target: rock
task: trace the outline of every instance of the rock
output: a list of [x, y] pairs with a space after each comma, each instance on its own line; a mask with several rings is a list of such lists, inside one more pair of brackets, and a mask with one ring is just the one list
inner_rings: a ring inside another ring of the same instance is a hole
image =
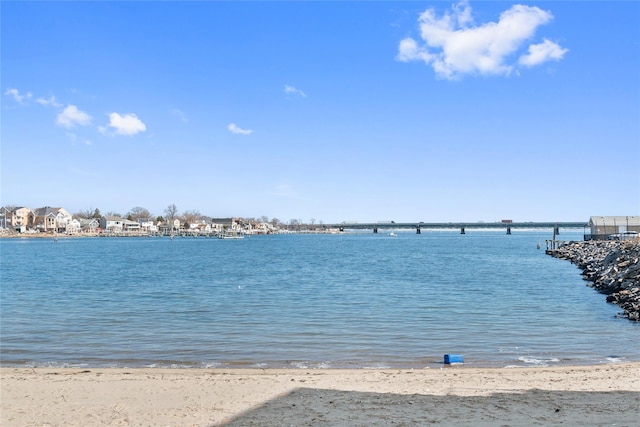
[[597, 241], [571, 242], [557, 249], [548, 251], [549, 255], [562, 259], [569, 260], [583, 270], [582, 275], [589, 285], [607, 296], [606, 301], [620, 306], [624, 311], [624, 317], [634, 321], [640, 321], [640, 239], [629, 241]]

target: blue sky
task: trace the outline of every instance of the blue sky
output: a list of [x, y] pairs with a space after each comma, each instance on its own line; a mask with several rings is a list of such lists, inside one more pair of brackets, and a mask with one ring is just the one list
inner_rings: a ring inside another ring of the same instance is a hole
[[160, 216], [168, 204], [212, 216], [275, 217], [284, 222], [295, 219], [328, 223], [346, 221], [580, 221], [592, 215], [640, 215], [640, 2], [631, 2], [115, 2], [1, 2], [1, 204], [33, 207], [61, 206], [72, 212], [93, 208], [123, 213], [139, 205]]

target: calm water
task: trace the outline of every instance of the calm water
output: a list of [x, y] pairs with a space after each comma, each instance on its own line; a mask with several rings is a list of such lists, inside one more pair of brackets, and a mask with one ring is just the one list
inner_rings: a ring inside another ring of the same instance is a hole
[[[618, 308], [605, 302], [605, 297], [586, 286], [575, 265], [544, 255], [544, 241], [552, 231], [516, 231], [508, 237], [504, 232], [468, 231], [466, 235], [450, 232], [399, 232], [395, 238], [382, 234], [256, 236], [242, 240], [143, 238], [50, 239], [5, 239], [0, 242], [1, 264], [1, 361], [3, 366], [113, 366], [224, 367], [229, 366], [318, 367], [439, 367], [445, 353], [462, 353], [468, 366], [507, 366], [598, 363], [640, 359], [640, 324], [617, 318]], [[561, 234], [562, 239], [581, 239], [582, 229]]]

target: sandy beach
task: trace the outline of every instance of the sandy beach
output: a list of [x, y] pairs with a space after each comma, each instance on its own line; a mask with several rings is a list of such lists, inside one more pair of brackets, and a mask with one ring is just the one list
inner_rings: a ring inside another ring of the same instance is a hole
[[191, 426], [418, 426], [433, 424], [448, 425], [599, 425], [634, 426], [640, 419], [640, 363], [585, 366], [522, 368], [467, 368], [463, 366], [445, 366], [441, 369], [360, 370], [198, 369], [135, 369], [1, 368], [1, 426], [81, 426], [104, 425]]

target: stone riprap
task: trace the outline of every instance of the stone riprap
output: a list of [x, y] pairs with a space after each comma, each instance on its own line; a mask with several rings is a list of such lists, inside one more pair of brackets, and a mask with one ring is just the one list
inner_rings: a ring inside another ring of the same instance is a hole
[[640, 240], [636, 239], [628, 241], [589, 241], [571, 242], [547, 253], [557, 258], [569, 260], [583, 270], [582, 274], [585, 280], [589, 281], [589, 286], [593, 287], [600, 292], [607, 295], [607, 301], [616, 304], [624, 310], [624, 317], [634, 321], [640, 321]]

